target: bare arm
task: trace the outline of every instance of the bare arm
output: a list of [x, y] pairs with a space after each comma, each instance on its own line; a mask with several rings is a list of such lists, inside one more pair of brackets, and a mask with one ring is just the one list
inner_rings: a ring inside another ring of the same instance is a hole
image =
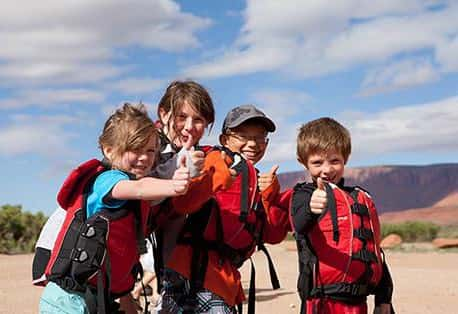
[[175, 171], [173, 178], [169, 180], [150, 177], [145, 177], [138, 180], [123, 180], [118, 182], [112, 189], [111, 196], [116, 199], [127, 200], [135, 199], [142, 200], [157, 200], [169, 197], [181, 195], [186, 193], [189, 185], [190, 179], [189, 171], [185, 164], [185, 158], [183, 157], [181, 162], [181, 166]]

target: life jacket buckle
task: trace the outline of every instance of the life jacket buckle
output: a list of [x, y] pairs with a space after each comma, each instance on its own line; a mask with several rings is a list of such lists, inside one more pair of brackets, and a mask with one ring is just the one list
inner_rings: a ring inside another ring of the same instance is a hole
[[91, 238], [91, 237], [95, 236], [96, 232], [94, 226], [87, 224], [85, 226], [84, 224], [83, 231], [82, 229], [81, 235], [87, 238]]
[[87, 260], [89, 256], [87, 252], [83, 249], [82, 248], [78, 248], [76, 249], [72, 249], [70, 256], [70, 259], [74, 261], [82, 263]]

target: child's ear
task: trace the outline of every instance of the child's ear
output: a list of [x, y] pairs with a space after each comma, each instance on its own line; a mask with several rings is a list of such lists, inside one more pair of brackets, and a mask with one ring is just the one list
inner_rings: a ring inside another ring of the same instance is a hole
[[166, 124], [168, 123], [171, 116], [171, 110], [168, 112], [164, 110], [166, 109], [160, 108], [159, 111], [159, 116], [162, 123]]
[[308, 170], [307, 165], [307, 164], [302, 161], [298, 156], [297, 159], [298, 163], [302, 165], [304, 168], [304, 169]]
[[344, 165], [347, 165], [348, 160], [350, 159], [350, 155], [348, 155], [344, 162]]
[[225, 146], [227, 143], [227, 136], [224, 134], [220, 134], [219, 137], [219, 141], [222, 146]]
[[112, 147], [104, 147], [102, 148], [103, 154], [105, 157], [106, 158], [111, 162], [113, 159], [113, 155], [114, 151]]

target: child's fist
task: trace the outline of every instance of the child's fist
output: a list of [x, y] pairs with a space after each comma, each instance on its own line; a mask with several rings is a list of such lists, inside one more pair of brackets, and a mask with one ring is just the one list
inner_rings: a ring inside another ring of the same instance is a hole
[[317, 188], [312, 194], [310, 201], [310, 208], [312, 213], [317, 214], [321, 214], [327, 206], [327, 194], [325, 190], [324, 182], [321, 178], [317, 178]]

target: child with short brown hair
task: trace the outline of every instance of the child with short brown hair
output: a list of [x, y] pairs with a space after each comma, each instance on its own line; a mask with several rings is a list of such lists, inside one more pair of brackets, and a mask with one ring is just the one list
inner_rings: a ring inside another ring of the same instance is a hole
[[[289, 228], [288, 219], [287, 202], [280, 206], [280, 202], [270, 203], [278, 197], [279, 185], [275, 175], [276, 166], [272, 168], [269, 175], [265, 176], [262, 185], [258, 179], [258, 174], [255, 166], [264, 156], [268, 143], [268, 134], [275, 131], [275, 124], [262, 111], [252, 105], [243, 105], [231, 109], [225, 118], [219, 139], [222, 146], [208, 148], [206, 156], [203, 176], [193, 181], [187, 194], [171, 200], [175, 211], [188, 214], [185, 224], [177, 241], [177, 245], [167, 264], [162, 302], [158, 313], [237, 313], [237, 305], [241, 306], [245, 298], [241, 281], [241, 275], [238, 268], [251, 257], [257, 247], [266, 252], [264, 243], [280, 243], [285, 237]], [[248, 313], [254, 313], [254, 279], [250, 291]], [[233, 180], [217, 186], [218, 178], [233, 172]], [[273, 287], [278, 288], [277, 277], [271, 272]], [[205, 176], [211, 177], [213, 182], [206, 181]]]
[[325, 117], [308, 122], [301, 127], [297, 139], [297, 159], [309, 172], [312, 182], [298, 183], [294, 188], [291, 203], [291, 219], [298, 247], [299, 267], [298, 289], [303, 303], [300, 312], [311, 313], [352, 313], [363, 314], [367, 313], [366, 297], [371, 294], [375, 294], [376, 313], [392, 313], [391, 300], [393, 285], [380, 245], [380, 223], [374, 203], [369, 194], [360, 187], [345, 186], [343, 177], [345, 167], [351, 152], [351, 139], [349, 131], [334, 119]]

